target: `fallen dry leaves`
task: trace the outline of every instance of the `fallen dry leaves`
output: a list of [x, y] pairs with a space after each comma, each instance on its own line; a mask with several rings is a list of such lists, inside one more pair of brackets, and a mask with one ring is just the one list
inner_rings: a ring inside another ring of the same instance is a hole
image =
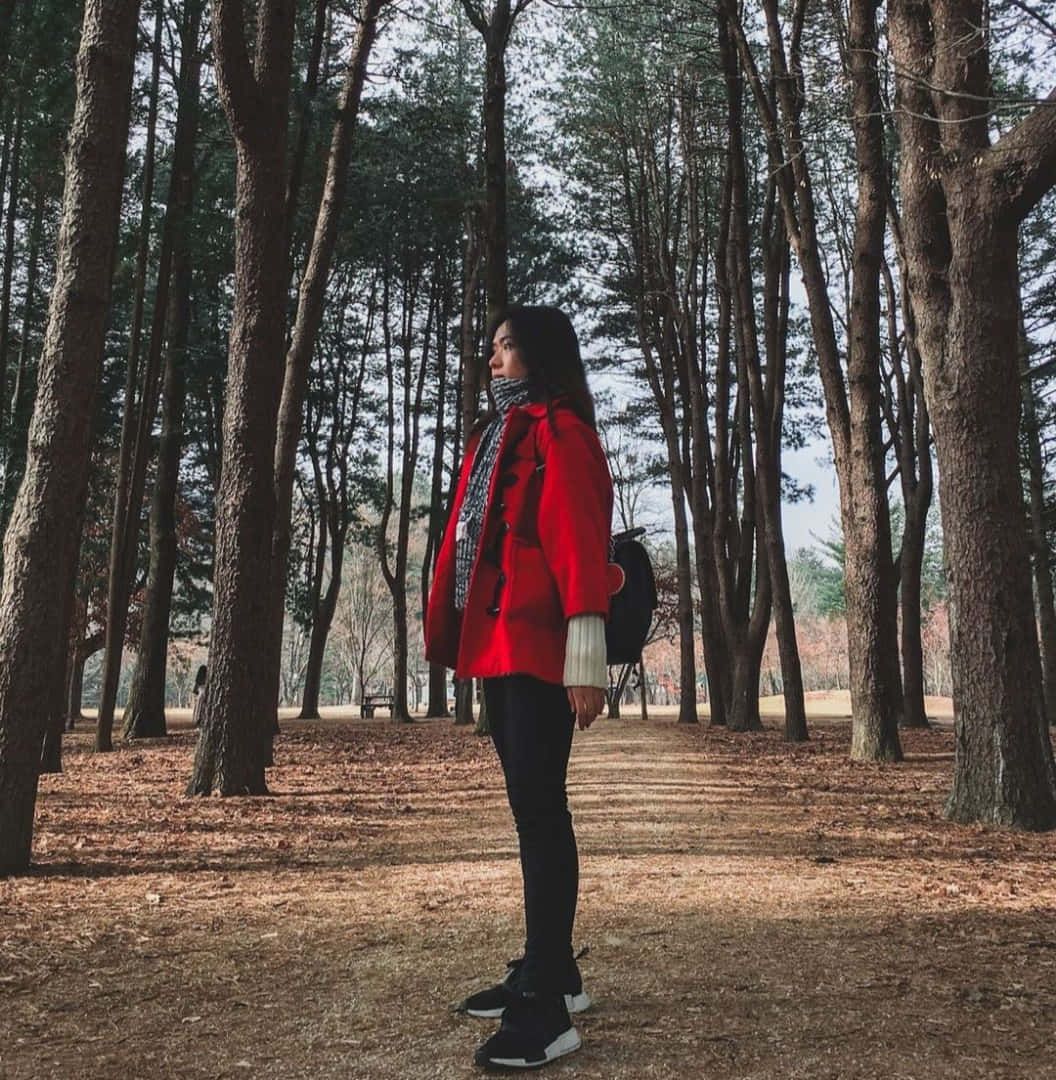
[[[495, 975], [521, 947], [519, 866], [498, 772], [488, 742], [440, 720], [401, 726], [378, 722], [284, 723], [267, 799], [191, 799], [182, 795], [194, 746], [191, 732], [94, 756], [86, 732], [68, 738], [65, 774], [41, 779], [33, 874], [0, 882], [0, 1076], [7, 1080], [248, 1077], [377, 1080], [472, 1076], [471, 1054], [490, 1026], [451, 1014], [450, 1004]], [[580, 964], [597, 1006], [577, 1021], [585, 1047], [548, 1075], [616, 1080], [667, 1077], [803, 1080], [1056, 1077], [1056, 837], [952, 825], [941, 817], [953, 759], [949, 730], [904, 733], [907, 762], [897, 767], [851, 763], [846, 723], [817, 724], [809, 744], [788, 747], [775, 730], [749, 735], [631, 719], [601, 722], [576, 737], [569, 789], [582, 853], [578, 942], [590, 949]]]

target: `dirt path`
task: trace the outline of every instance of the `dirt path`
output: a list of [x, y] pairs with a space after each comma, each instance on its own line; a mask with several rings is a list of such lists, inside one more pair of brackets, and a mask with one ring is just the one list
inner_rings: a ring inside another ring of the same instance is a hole
[[[401, 728], [382, 722], [285, 727], [267, 800], [190, 800], [181, 795], [192, 751], [191, 735], [92, 756], [85, 733], [72, 738], [65, 775], [42, 780], [35, 875], [0, 882], [0, 1075], [5, 1080], [246, 1077], [375, 1080], [473, 1076], [472, 1051], [490, 1025], [452, 1015], [450, 1005], [520, 950], [519, 880], [513, 833], [488, 744], [439, 721]], [[1056, 1077], [1056, 837], [952, 826], [940, 818], [951, 765], [952, 736], [945, 731], [909, 735], [907, 763], [896, 768], [851, 764], [846, 724], [818, 727], [810, 744], [789, 749], [774, 732], [750, 736], [627, 720], [602, 722], [576, 741], [570, 788], [583, 862], [577, 940], [590, 951], [580, 964], [597, 1006], [578, 1021], [585, 1048], [544, 1075], [619, 1080], [655, 1077], [792, 1080]]]

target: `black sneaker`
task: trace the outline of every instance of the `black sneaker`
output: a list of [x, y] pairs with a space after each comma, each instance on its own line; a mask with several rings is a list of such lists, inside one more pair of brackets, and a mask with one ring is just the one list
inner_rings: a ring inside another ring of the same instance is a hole
[[474, 1060], [476, 1064], [492, 1070], [536, 1069], [581, 1048], [581, 1039], [570, 1018], [562, 996], [525, 994], [509, 990], [509, 998], [500, 1027], [475, 1053]]
[[[480, 1018], [494, 1019], [502, 1016], [510, 1001], [511, 996], [516, 990], [519, 973], [524, 960], [523, 956], [507, 962], [507, 973], [502, 982], [467, 997], [456, 1007], [456, 1011]], [[569, 1013], [581, 1013], [591, 1006], [593, 1000], [583, 990], [581, 977], [578, 968], [574, 966], [574, 975], [568, 990], [564, 995], [564, 1003]]]

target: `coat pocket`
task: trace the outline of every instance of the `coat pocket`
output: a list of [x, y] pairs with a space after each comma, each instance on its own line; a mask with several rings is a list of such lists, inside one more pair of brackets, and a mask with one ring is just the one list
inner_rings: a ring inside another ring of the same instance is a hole
[[539, 630], [560, 631], [565, 625], [557, 586], [540, 546], [526, 542], [513, 534], [510, 545], [510, 571], [508, 613], [511, 621], [526, 623]]

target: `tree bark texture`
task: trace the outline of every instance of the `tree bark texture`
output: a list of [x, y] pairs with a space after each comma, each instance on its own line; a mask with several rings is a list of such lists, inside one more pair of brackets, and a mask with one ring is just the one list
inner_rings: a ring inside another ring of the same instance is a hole
[[206, 696], [190, 792], [205, 795], [215, 788], [223, 795], [266, 793], [265, 766], [269, 759], [276, 704], [271, 652], [260, 645], [260, 628], [270, 626], [272, 586], [272, 540], [275, 521], [274, 456], [283, 371], [286, 269], [285, 172], [287, 118], [295, 6], [282, 0], [262, 0], [258, 8], [254, 60], [250, 60], [241, 5], [234, 0], [214, 0], [212, 21], [218, 88], [236, 147], [236, 212], [234, 302], [229, 341], [221, 474], [217, 500], [213, 614]]
[[1056, 93], [991, 146], [984, 102], [990, 94], [990, 72], [982, 0], [894, 0], [888, 22], [897, 75], [896, 116], [901, 143], [900, 182], [909, 282], [938, 461], [947, 573], [950, 590], [950, 647], [956, 730], [954, 780], [946, 811], [951, 818], [1042, 829], [1056, 825], [1056, 783], [1044, 709], [1018, 451], [1020, 407], [1017, 236], [1019, 222], [1056, 179]]
[[89, 450], [109, 304], [128, 125], [138, 0], [86, 0], [81, 42], [75, 64], [77, 98], [68, 143], [63, 213], [57, 248], [57, 263], [39, 372], [37, 397], [30, 428], [26, 471], [4, 543], [5, 569], [0, 609], [0, 741], [0, 875], [27, 869], [30, 861], [33, 816], [43, 738], [55, 681], [62, 682], [65, 604], [56, 602], [70, 587], [78, 536], [77, 519], [86, 497]]
[[198, 126], [201, 62], [198, 41], [204, 0], [188, 0], [181, 29], [181, 53], [178, 102], [171, 173], [165, 225], [171, 236], [172, 275], [164, 329], [165, 349], [162, 416], [157, 469], [149, 517], [150, 556], [139, 645], [124, 718], [125, 738], [158, 737], [166, 735], [165, 692], [170, 614], [177, 555], [176, 508], [186, 392], [185, 364], [191, 315], [191, 289], [193, 273], [190, 230], [194, 199], [194, 156]]

